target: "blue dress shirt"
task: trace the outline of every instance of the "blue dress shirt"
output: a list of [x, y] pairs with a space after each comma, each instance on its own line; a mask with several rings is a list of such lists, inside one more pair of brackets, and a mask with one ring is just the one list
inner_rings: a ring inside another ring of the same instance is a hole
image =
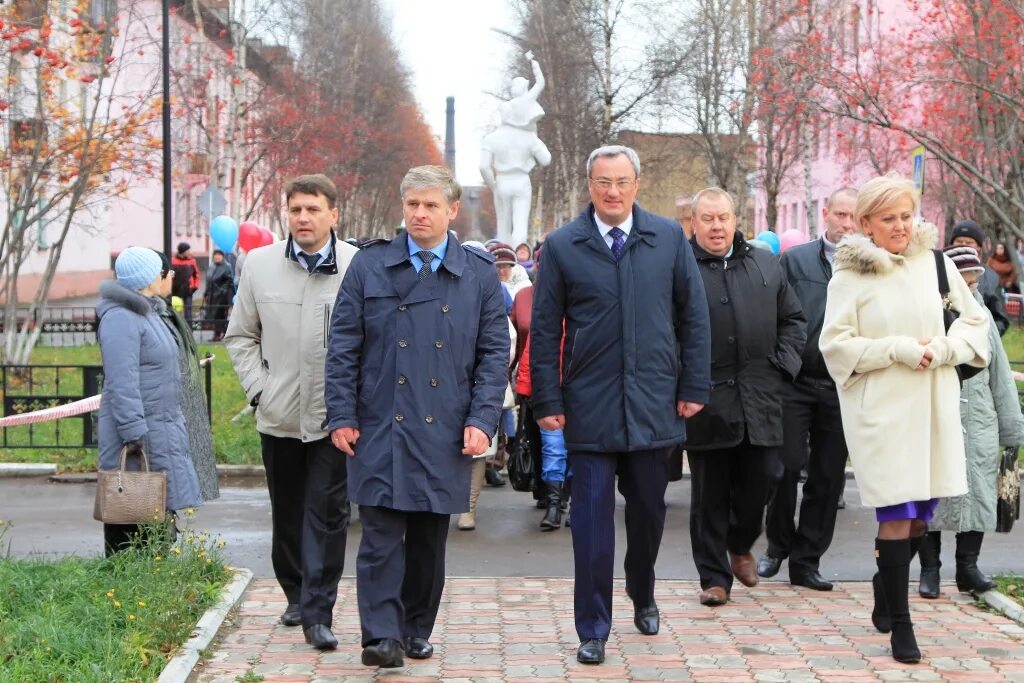
[[[430, 264], [431, 272], [436, 272], [440, 266], [446, 254], [448, 245], [447, 234], [446, 238], [438, 245], [428, 250], [434, 253], [436, 257]], [[423, 267], [423, 261], [416, 253], [423, 250], [420, 246], [416, 244], [412, 237], [407, 235], [407, 241], [412, 265], [417, 272]]]

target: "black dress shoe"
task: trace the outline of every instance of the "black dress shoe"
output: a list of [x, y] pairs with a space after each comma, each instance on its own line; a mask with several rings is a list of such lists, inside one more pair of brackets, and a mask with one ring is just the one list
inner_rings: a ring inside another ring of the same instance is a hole
[[655, 604], [654, 606], [634, 609], [634, 623], [639, 632], [645, 635], [655, 635], [659, 633], [660, 617], [659, 609]]
[[757, 573], [760, 577], [767, 578], [775, 576], [778, 572], [784, 558], [775, 558], [765, 554], [758, 559], [757, 566]]
[[304, 628], [305, 641], [318, 650], [333, 650], [337, 648], [338, 642], [328, 626], [322, 624], [318, 624]]
[[405, 653], [411, 658], [416, 659], [427, 659], [431, 657], [434, 651], [433, 647], [426, 638], [416, 637], [406, 637], [404, 640]]
[[362, 664], [368, 666], [377, 666], [381, 668], [399, 668], [404, 666], [403, 653], [403, 645], [396, 639], [381, 639], [371, 643], [363, 648], [361, 659]]
[[301, 617], [299, 604], [289, 603], [285, 611], [281, 616], [279, 620], [282, 625], [287, 626], [297, 626], [301, 625]]
[[604, 662], [605, 656], [605, 641], [601, 639], [590, 639], [582, 641], [578, 649], [577, 655], [577, 659], [580, 663], [587, 664], [599, 664]]
[[797, 574], [791, 574], [789, 582], [793, 585], [805, 587], [819, 591], [829, 591], [833, 590], [833, 583], [825, 580], [816, 569]]

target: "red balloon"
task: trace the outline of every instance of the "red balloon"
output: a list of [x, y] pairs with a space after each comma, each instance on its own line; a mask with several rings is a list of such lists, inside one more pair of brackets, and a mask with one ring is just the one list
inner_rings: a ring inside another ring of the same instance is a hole
[[244, 222], [239, 225], [238, 240], [238, 246], [247, 252], [258, 247], [262, 244], [261, 228], [254, 222]]
[[267, 246], [273, 244], [275, 240], [273, 233], [269, 230], [265, 228], [260, 228], [260, 234], [261, 240], [259, 246]]

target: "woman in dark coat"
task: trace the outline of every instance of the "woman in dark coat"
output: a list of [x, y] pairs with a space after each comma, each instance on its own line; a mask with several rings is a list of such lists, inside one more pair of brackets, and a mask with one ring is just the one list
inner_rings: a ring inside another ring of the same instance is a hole
[[230, 309], [235, 291], [232, 266], [225, 259], [224, 253], [216, 249], [212, 255], [212, 262], [207, 274], [206, 291], [206, 318], [214, 321], [213, 325], [214, 331], [213, 341], [220, 341], [223, 337], [227, 327], [228, 314]]
[[[160, 295], [163, 265], [161, 259], [149, 248], [131, 247], [122, 252], [115, 263], [116, 280], [102, 283], [97, 307], [98, 333], [104, 368], [104, 386], [98, 420], [99, 468], [105, 470], [118, 469], [122, 448], [131, 456], [139, 455], [144, 449], [151, 470], [167, 472], [167, 491], [166, 508], [168, 512], [200, 505], [201, 499], [196, 473], [189, 456], [189, 444], [180, 403], [181, 384], [177, 344], [159, 315], [167, 307]], [[139, 526], [104, 524], [105, 549], [108, 555], [126, 547]], [[139, 467], [134, 457], [129, 457], [131, 467]]]

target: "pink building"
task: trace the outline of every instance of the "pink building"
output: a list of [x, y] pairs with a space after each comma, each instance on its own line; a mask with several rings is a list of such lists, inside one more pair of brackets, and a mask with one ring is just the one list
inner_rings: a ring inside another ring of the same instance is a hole
[[[803, 141], [801, 153], [789, 169], [776, 202], [778, 216], [776, 232], [796, 229], [811, 240], [823, 230], [822, 211], [832, 191], [845, 186], [857, 187], [870, 178], [895, 170], [908, 178], [913, 177], [913, 153], [916, 143], [908, 138], [897, 138], [834, 116], [823, 120]], [[915, 14], [904, 0], [884, 2], [880, 0], [845, 0], [828, 7], [831, 12], [845, 13], [845, 21], [831, 20], [832, 36], [838, 49], [854, 55], [863, 45], [878, 40], [894, 28], [904, 31], [916, 22]], [[945, 222], [944, 209], [928, 186], [927, 176], [922, 200], [922, 217], [943, 229]], [[769, 229], [766, 213], [766, 196], [762, 186], [755, 190], [755, 234]], [[912, 108], [921, 105], [919, 101], [908, 104]], [[763, 149], [758, 156], [763, 159]]]
[[[270, 217], [260, 211], [255, 197], [264, 181], [253, 145], [238, 144], [238, 158], [232, 161], [228, 142], [232, 107], [236, 104], [243, 109], [257, 100], [265, 88], [272, 87], [277, 66], [291, 66], [287, 50], [250, 41], [246, 45], [246, 69], [239, 68], [229, 28], [228, 0], [199, 0], [201, 21], [194, 16], [192, 0], [171, 0], [172, 127], [174, 204], [172, 242], [187, 241], [200, 258], [211, 253], [207, 218], [201, 213], [198, 199], [212, 184], [230, 203], [236, 167], [248, 170], [237, 201], [242, 218], [268, 226]], [[127, 181], [125, 193], [102, 195], [77, 212], [65, 241], [51, 289], [51, 300], [94, 295], [101, 280], [109, 278], [113, 258], [126, 247], [134, 245], [163, 249], [163, 213], [160, 140], [161, 126], [158, 114], [148, 129], [153, 142], [138, 152], [151, 169], [132, 178], [106, 177], [105, 182]], [[62, 99], [74, 106], [88, 106], [92, 95], [112, 104], [103, 115], [111, 117], [141, 101], [159, 105], [161, 90], [161, 0], [91, 0], [83, 19], [93, 27], [105, 23], [118, 29], [104, 33], [103, 52], [112, 64], [109, 76], [92, 82], [77, 77], [60, 84]], [[48, 227], [44, 224], [18, 278], [19, 300], [31, 299], [49, 257]], [[53, 23], [53, 40], [68, 40], [76, 20], [65, 2], [27, 2], [37, 27], [41, 17], [48, 16]], [[253, 139], [246, 127], [254, 117], [240, 117], [239, 140]], [[22, 107], [30, 111], [33, 93], [24, 91]], [[20, 102], [13, 101], [11, 119], [16, 120]]]

